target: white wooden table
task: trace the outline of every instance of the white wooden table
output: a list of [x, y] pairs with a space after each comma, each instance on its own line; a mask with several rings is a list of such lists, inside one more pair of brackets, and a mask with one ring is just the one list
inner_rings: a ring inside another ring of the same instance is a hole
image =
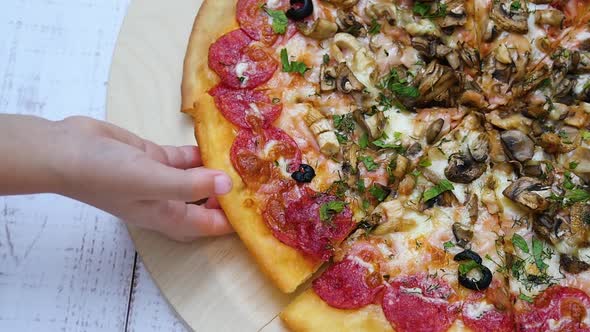
[[[187, 331], [186, 327], [180, 322], [161, 295], [138, 258], [124, 226], [112, 216], [88, 206], [65, 198], [52, 195], [35, 195], [22, 197], [0, 197], [0, 331]], [[105, 101], [110, 63], [118, 32], [130, 0], [3, 0], [0, 12], [0, 113], [33, 114], [57, 120], [72, 115], [85, 115], [100, 119], [105, 118]]]

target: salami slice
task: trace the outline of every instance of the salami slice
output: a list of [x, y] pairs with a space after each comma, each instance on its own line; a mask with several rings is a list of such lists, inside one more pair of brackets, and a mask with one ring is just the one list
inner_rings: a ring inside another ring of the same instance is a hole
[[513, 316], [509, 310], [499, 310], [485, 299], [484, 294], [480, 292], [476, 292], [463, 304], [462, 313], [462, 319], [465, 325], [470, 328], [473, 332], [509, 332], [514, 330], [514, 323]]
[[517, 313], [516, 316], [518, 331], [525, 331], [529, 332], [536, 331], [590, 331], [590, 327], [585, 323], [590, 307], [590, 298], [586, 293], [581, 290], [573, 288], [560, 286], [552, 286], [546, 290], [536, 298], [533, 304], [528, 306], [527, 310]]
[[228, 33], [219, 38], [209, 49], [209, 67], [219, 75], [223, 84], [235, 89], [249, 89], [254, 88], [264, 83], [270, 79], [278, 67], [278, 63], [273, 57], [268, 54], [245, 33], [239, 29]]
[[442, 279], [428, 276], [424, 274], [396, 278], [386, 290], [383, 298], [382, 307], [386, 317], [396, 331], [401, 332], [405, 331], [412, 332], [442, 332], [447, 330], [457, 318], [460, 311], [460, 304], [449, 301], [454, 294], [453, 289]]
[[[278, 36], [272, 28], [272, 19], [266, 12], [263, 7], [268, 2], [265, 0], [239, 0], [237, 4], [236, 18], [241, 28], [245, 31], [248, 36], [257, 41], [260, 41], [268, 45], [272, 45], [276, 40]], [[287, 8], [288, 1], [284, 0], [280, 0], [278, 8], [283, 9]]]
[[267, 182], [277, 167], [285, 167], [285, 172], [294, 172], [301, 163], [301, 152], [295, 142], [290, 136], [280, 129], [273, 127], [269, 127], [255, 132], [248, 129], [241, 129], [234, 141], [230, 151], [230, 157], [232, 164], [244, 182], [250, 186], [257, 187]]
[[347, 206], [343, 206], [341, 211], [331, 214], [328, 220], [321, 220], [320, 211], [322, 205], [337, 202], [337, 197], [331, 195], [315, 192], [308, 188], [305, 194], [295, 201], [289, 204], [281, 210], [281, 202], [276, 200], [269, 201], [264, 213], [266, 222], [275, 237], [285, 244], [296, 248], [309, 257], [316, 260], [326, 260], [331, 256], [333, 247], [344, 239], [354, 227], [351, 209]]
[[343, 309], [355, 309], [363, 307], [374, 302], [377, 294], [383, 289], [382, 278], [374, 263], [357, 256], [347, 256], [345, 259], [331, 266], [317, 279], [313, 283], [313, 288], [316, 294], [332, 307]]
[[209, 94], [214, 97], [215, 104], [225, 118], [236, 126], [243, 128], [265, 128], [271, 125], [279, 116], [283, 105], [279, 102], [273, 102], [264, 91], [241, 89], [232, 89], [220, 84], [209, 91]]

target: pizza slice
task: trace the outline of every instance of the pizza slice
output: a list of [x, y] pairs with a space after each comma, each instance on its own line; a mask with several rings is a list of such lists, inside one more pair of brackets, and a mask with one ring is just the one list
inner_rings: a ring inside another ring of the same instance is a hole
[[492, 185], [494, 174], [491, 163], [489, 141], [480, 116], [470, 114], [456, 128], [443, 136], [425, 154], [421, 162], [411, 174], [414, 180], [411, 190], [398, 189], [398, 194], [384, 199], [362, 223], [361, 227], [344, 243], [334, 257], [334, 264], [313, 282], [313, 286], [286, 308], [281, 317], [293, 331], [319, 330], [360, 331], [439, 331], [458, 330], [487, 331], [492, 330], [511, 331], [514, 325], [505, 274], [496, 271], [495, 264], [505, 260], [499, 220], [492, 212], [497, 206]]

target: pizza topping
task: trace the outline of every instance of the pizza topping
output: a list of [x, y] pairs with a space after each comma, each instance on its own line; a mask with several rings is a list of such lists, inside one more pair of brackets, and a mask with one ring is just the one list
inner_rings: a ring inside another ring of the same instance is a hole
[[526, 310], [516, 314], [517, 327], [519, 331], [586, 331], [590, 330], [590, 326], [586, 323], [588, 312], [590, 309], [590, 297], [584, 292], [578, 289], [568, 287], [556, 286], [551, 286], [534, 300], [533, 304], [526, 305]]
[[354, 227], [350, 208], [334, 196], [327, 194], [317, 193], [308, 188], [305, 194], [297, 200], [282, 208], [276, 206], [281, 203], [269, 201], [264, 213], [265, 221], [277, 239], [290, 246], [297, 248], [304, 254], [315, 260], [327, 260], [331, 255], [334, 247], [344, 239]]
[[248, 36], [254, 40], [259, 41], [267, 45], [273, 44], [277, 38], [277, 31], [284, 33], [286, 24], [287, 22], [283, 21], [279, 22], [275, 17], [284, 16], [284, 12], [277, 9], [283, 7], [282, 2], [276, 6], [274, 6], [270, 9], [266, 8], [266, 0], [238, 0], [237, 5], [236, 18], [241, 28]]
[[352, 11], [345, 11], [340, 8], [337, 12], [337, 17], [336, 22], [341, 32], [349, 34], [356, 37], [366, 36], [367, 32], [365, 27], [353, 13]]
[[312, 0], [290, 0], [291, 7], [286, 13], [287, 17], [293, 20], [299, 21], [304, 19], [309, 16], [313, 14], [314, 8]]
[[318, 279], [314, 280], [312, 287], [316, 294], [332, 307], [343, 309], [355, 309], [363, 307], [374, 302], [377, 295], [383, 288], [381, 276], [372, 259], [380, 254], [366, 249], [362, 251], [346, 257], [341, 261], [328, 268]]
[[323, 64], [320, 69], [320, 92], [333, 92], [336, 88], [336, 80], [338, 76], [338, 72], [336, 67], [330, 66]]
[[219, 75], [223, 84], [231, 88], [238, 89], [243, 88], [247, 89], [254, 88], [269, 80], [277, 69], [277, 62], [261, 48], [252, 43], [252, 39], [245, 34], [242, 30], [238, 29], [228, 33], [217, 40], [209, 49], [209, 67]]
[[310, 183], [316, 175], [316, 174], [313, 168], [309, 165], [305, 164], [301, 164], [297, 170], [297, 171], [293, 172], [291, 176], [294, 180], [300, 183]]
[[479, 254], [469, 249], [467, 249], [459, 253], [454, 256], [454, 260], [459, 262], [463, 261], [467, 261], [471, 260], [477, 263], [478, 264], [482, 264], [482, 259]]
[[386, 317], [396, 331], [404, 332], [408, 331], [420, 331], [441, 332], [446, 331], [453, 323], [458, 316], [460, 310], [460, 306], [451, 302], [455, 294], [452, 288], [442, 279], [422, 274], [397, 278], [392, 281], [389, 288], [387, 287], [383, 296], [382, 307]]
[[577, 274], [590, 269], [590, 264], [587, 263], [581, 260], [577, 257], [572, 255], [564, 254], [560, 254], [560, 267], [566, 272], [574, 274]]
[[322, 40], [333, 37], [338, 30], [337, 24], [331, 21], [321, 18], [320, 18], [309, 24], [302, 22], [297, 24], [297, 29], [304, 35], [311, 38], [318, 40]]
[[264, 128], [270, 126], [280, 115], [282, 108], [281, 102], [272, 102], [264, 91], [237, 89], [230, 89], [223, 85], [218, 85], [210, 90], [209, 94], [213, 96], [217, 108], [228, 121], [237, 126], [243, 128]]
[[528, 177], [521, 177], [508, 186], [503, 192], [503, 195], [514, 201], [535, 211], [543, 211], [549, 207], [549, 202], [538, 193], [547, 189], [541, 180]]
[[501, 135], [501, 139], [504, 146], [509, 157], [512, 159], [522, 162], [528, 161], [533, 157], [535, 145], [533, 141], [529, 137], [519, 130], [506, 130]]
[[512, 6], [503, 1], [494, 1], [490, 14], [490, 18], [494, 21], [499, 28], [505, 31], [520, 33], [528, 33], [527, 14], [527, 9], [523, 6]]
[[282, 49], [280, 54], [282, 67], [282, 71], [288, 73], [299, 73], [300, 75], [304, 75], [310, 68], [306, 66], [306, 64], [302, 62], [295, 61], [291, 61], [290, 62], [288, 53], [286, 49]]
[[544, 24], [550, 25], [556, 27], [561, 27], [564, 20], [565, 16], [561, 11], [554, 9], [539, 9], [535, 11], [535, 23], [543, 25]]
[[[470, 250], [466, 250], [454, 256], [454, 260], [463, 262], [458, 266], [458, 280], [461, 285], [469, 289], [479, 291], [484, 290], [489, 287], [492, 281], [493, 274], [487, 267], [482, 264], [481, 257], [472, 251]], [[473, 273], [474, 269], [477, 273]], [[475, 260], [471, 258], [472, 256]]]
[[[489, 300], [488, 296], [481, 293], [473, 293], [463, 305], [462, 312], [462, 319], [465, 325], [473, 331], [476, 332], [485, 332], [489, 331], [502, 332], [509, 332], [514, 330], [514, 319], [512, 313], [506, 309], [508, 308], [500, 309], [497, 307], [499, 306], [489, 303], [485, 300]], [[487, 290], [494, 290], [491, 287]], [[496, 292], [502, 291], [498, 289]]]
[[486, 163], [475, 161], [470, 153], [455, 153], [450, 156], [448, 160], [448, 164], [444, 171], [446, 178], [453, 182], [458, 183], [467, 184], [472, 182], [483, 174], [487, 170], [487, 165]]
[[230, 156], [232, 164], [244, 182], [248, 185], [256, 188], [265, 183], [270, 179], [277, 164], [282, 160], [286, 167], [285, 172], [292, 172], [296, 171], [301, 163], [301, 152], [291, 137], [279, 128], [270, 127], [256, 132], [243, 128], [236, 137], [230, 151]]
[[[336, 70], [338, 74], [335, 81], [337, 90], [342, 93], [361, 92], [364, 88], [363, 84], [360, 82], [345, 63], [341, 63]], [[328, 77], [324, 76], [324, 79], [330, 79], [329, 75]], [[329, 74], [332, 72], [326, 72], [324, 74]]]
[[458, 246], [465, 248], [470, 241], [472, 240], [473, 236], [473, 230], [462, 224], [457, 222], [455, 222], [452, 226], [452, 231], [455, 238]]
[[340, 144], [333, 127], [330, 121], [319, 111], [310, 105], [306, 105], [308, 110], [304, 116], [304, 120], [317, 141], [320, 148], [320, 152], [327, 156], [332, 156], [340, 152]]
[[444, 125], [444, 119], [440, 118], [439, 118], [430, 123], [426, 131], [426, 140], [428, 144], [433, 144], [436, 140], [441, 132]]

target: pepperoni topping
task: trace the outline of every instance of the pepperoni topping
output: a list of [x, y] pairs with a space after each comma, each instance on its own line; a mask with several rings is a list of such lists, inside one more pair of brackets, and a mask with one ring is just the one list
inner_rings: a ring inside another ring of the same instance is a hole
[[223, 83], [228, 86], [235, 89], [243, 88], [247, 89], [254, 88], [264, 83], [270, 79], [278, 67], [278, 63], [248, 36], [242, 30], [238, 29], [228, 33], [219, 38], [215, 43], [210, 46], [209, 53], [209, 67], [219, 75]]
[[[236, 18], [240, 26], [248, 36], [257, 41], [260, 41], [268, 45], [273, 44], [276, 40], [278, 35], [273, 31], [270, 17], [262, 7], [266, 4], [266, 0], [239, 0], [237, 4]], [[283, 4], [281, 4], [280, 8], [287, 7]], [[284, 0], [280, 2], [288, 3]]]
[[512, 314], [509, 310], [499, 310], [492, 304], [486, 301], [482, 292], [474, 292], [468, 301], [463, 304], [462, 315], [462, 319], [465, 325], [475, 332], [509, 332], [514, 330], [514, 322]]
[[343, 260], [331, 266], [317, 279], [313, 283], [313, 288], [317, 295], [332, 307], [343, 309], [355, 309], [363, 307], [374, 302], [377, 294], [381, 291], [383, 287], [381, 275], [375, 267], [374, 263], [359, 256], [348, 256]]
[[219, 85], [208, 92], [214, 97], [215, 104], [225, 118], [236, 126], [243, 128], [266, 128], [279, 117], [283, 105], [279, 102], [273, 103], [264, 91], [239, 89], [239, 90], [228, 88], [222, 85]]
[[584, 321], [590, 309], [590, 297], [584, 292], [578, 289], [568, 287], [554, 286], [546, 290], [536, 298], [533, 304], [528, 306], [527, 310], [516, 315], [518, 331], [590, 331], [590, 328]]
[[286, 167], [284, 171], [290, 173], [295, 171], [301, 163], [301, 152], [296, 144], [290, 136], [280, 129], [274, 127], [270, 127], [257, 132], [247, 129], [240, 130], [231, 147], [230, 156], [232, 164], [245, 183], [250, 186], [257, 187], [267, 182], [279, 167]]
[[321, 205], [337, 201], [337, 197], [331, 195], [314, 192], [310, 189], [306, 189], [306, 193], [297, 200], [287, 205], [281, 200], [275, 197], [270, 199], [263, 214], [266, 222], [275, 237], [285, 244], [296, 248], [311, 258], [318, 260], [327, 260], [331, 255], [333, 247], [344, 239], [354, 227], [351, 210], [347, 205], [339, 212], [331, 215], [329, 220], [320, 220], [320, 213]]
[[391, 287], [387, 288], [383, 297], [382, 307], [386, 317], [395, 329], [400, 332], [407, 331], [418, 332], [422, 331], [435, 332], [439, 332], [446, 331], [453, 323], [458, 316], [460, 309], [460, 305], [448, 301], [454, 294], [452, 288], [442, 279], [428, 276], [423, 274], [410, 276], [398, 278], [391, 282]]

